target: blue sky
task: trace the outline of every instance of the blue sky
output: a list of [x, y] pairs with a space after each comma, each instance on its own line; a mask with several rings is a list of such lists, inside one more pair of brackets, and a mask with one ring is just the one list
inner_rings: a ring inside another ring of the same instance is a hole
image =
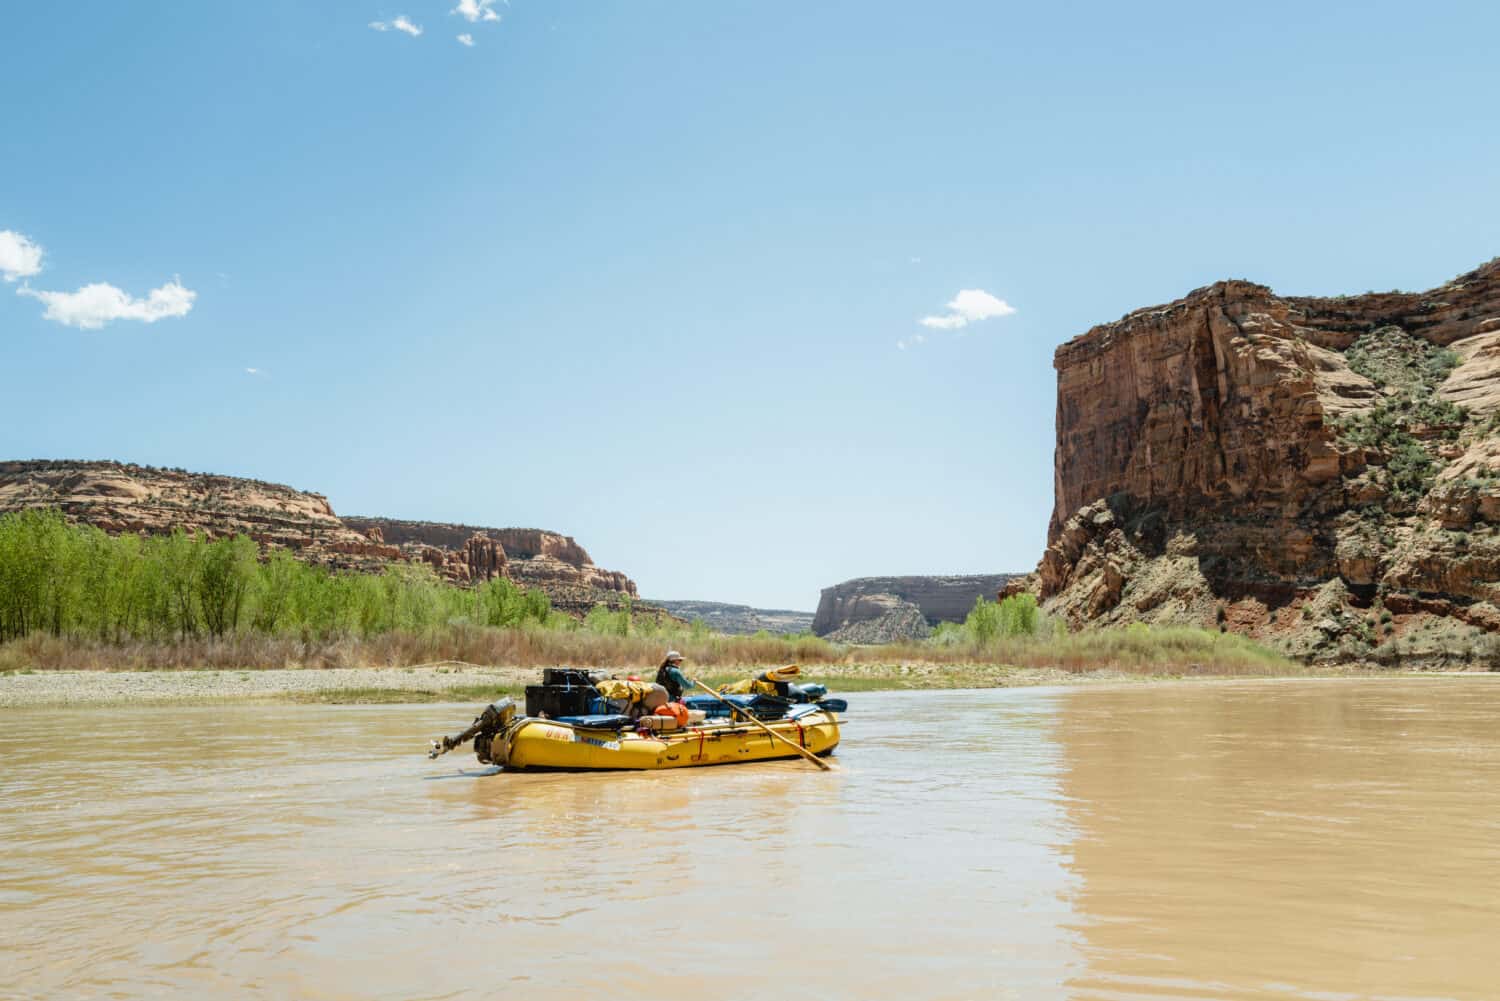
[[[601, 565], [630, 572], [646, 595], [812, 609], [820, 587], [860, 574], [1025, 571], [1039, 558], [1050, 508], [1055, 346], [1091, 326], [1223, 277], [1247, 277], [1294, 295], [1431, 287], [1500, 253], [1499, 8], [1489, 4], [1144, 4], [561, 2], [517, 0], [454, 13], [457, 0], [226, 4], [12, 4], [0, 30], [0, 230], [12, 233], [12, 281], [0, 284], [0, 458], [109, 458], [258, 477], [326, 493], [338, 512], [551, 528], [577, 536]], [[920, 325], [964, 290], [980, 290], [1014, 310], [950, 329]], [[38, 269], [14, 257], [20, 236], [45, 250]]]

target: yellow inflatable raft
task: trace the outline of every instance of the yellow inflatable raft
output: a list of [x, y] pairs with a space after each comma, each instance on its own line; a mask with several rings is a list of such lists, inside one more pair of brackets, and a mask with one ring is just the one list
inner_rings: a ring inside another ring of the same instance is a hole
[[[633, 770], [679, 768], [799, 757], [796, 750], [752, 724], [740, 720], [714, 719], [674, 732], [646, 735], [634, 731], [594, 730], [553, 720], [521, 718], [489, 740], [487, 759], [510, 770]], [[826, 755], [838, 745], [840, 737], [838, 720], [833, 712], [819, 709], [794, 718], [766, 721], [771, 730], [817, 755]]]
[[620, 716], [583, 717], [573, 720], [518, 715], [512, 699], [505, 698], [485, 708], [468, 729], [458, 735], [433, 741], [428, 756], [435, 758], [472, 740], [477, 759], [512, 770], [652, 770], [802, 757], [800, 748], [820, 757], [834, 751], [840, 740], [838, 713], [845, 704], [808, 703], [791, 707], [783, 717], [759, 721], [779, 736], [774, 736], [755, 722], [737, 718], [707, 718], [676, 729], [654, 732], [668, 722], [660, 718], [635, 724]]

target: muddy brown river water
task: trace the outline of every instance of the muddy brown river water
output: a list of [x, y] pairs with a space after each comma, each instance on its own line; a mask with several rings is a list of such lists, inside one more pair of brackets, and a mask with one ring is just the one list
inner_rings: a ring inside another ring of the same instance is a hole
[[0, 993], [5, 998], [558, 998], [1491, 999], [1500, 988], [1500, 678], [1237, 683], [854, 695], [835, 775], [798, 762], [606, 776], [490, 774], [467, 755], [427, 761], [426, 739], [466, 725], [475, 706], [257, 706], [3, 711], [0, 722]]

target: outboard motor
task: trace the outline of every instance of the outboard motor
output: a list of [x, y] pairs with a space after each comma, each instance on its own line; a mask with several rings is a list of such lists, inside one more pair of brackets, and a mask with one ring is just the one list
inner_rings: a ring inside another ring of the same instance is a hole
[[477, 758], [482, 763], [504, 763], [504, 752], [498, 755], [499, 760], [495, 761], [493, 742], [497, 736], [503, 736], [515, 717], [516, 705], [511, 698], [505, 697], [486, 707], [468, 729], [453, 737], [445, 737], [432, 741], [429, 758], [434, 759], [473, 739]]

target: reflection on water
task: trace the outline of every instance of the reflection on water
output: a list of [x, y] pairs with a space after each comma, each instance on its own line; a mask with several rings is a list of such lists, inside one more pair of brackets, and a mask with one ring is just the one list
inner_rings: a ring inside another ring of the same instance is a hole
[[1500, 686], [1441, 679], [1425, 682], [1262, 683], [858, 696], [832, 776], [798, 762], [620, 775], [501, 775], [458, 756], [428, 762], [425, 740], [468, 722], [470, 707], [267, 707], [9, 711], [0, 717], [0, 996], [25, 998], [158, 997], [454, 998], [525, 993], [526, 997], [712, 997], [1128, 999], [1155, 998], [1490, 998], [1498, 995], [1491, 941], [1500, 920]]
[[704, 990], [721, 997], [1064, 998], [1077, 960], [1058, 747], [1053, 738], [1059, 694], [1036, 691], [860, 695], [831, 776], [798, 761], [627, 775], [497, 775], [458, 755], [430, 763], [422, 754], [427, 738], [466, 724], [470, 707], [261, 707], [7, 712], [0, 736], [0, 986], [20, 997], [181, 997], [452, 998], [523, 991], [530, 997], [673, 996]]
[[1328, 682], [1146, 687], [1125, 691], [1075, 692], [1062, 701], [1057, 727], [1066, 765], [1062, 785], [1073, 826], [1074, 903], [1087, 966], [1070, 981], [1076, 998], [1493, 998], [1500, 995], [1500, 963], [1493, 944], [1500, 913], [1500, 690], [1487, 679], [1418, 681]]

